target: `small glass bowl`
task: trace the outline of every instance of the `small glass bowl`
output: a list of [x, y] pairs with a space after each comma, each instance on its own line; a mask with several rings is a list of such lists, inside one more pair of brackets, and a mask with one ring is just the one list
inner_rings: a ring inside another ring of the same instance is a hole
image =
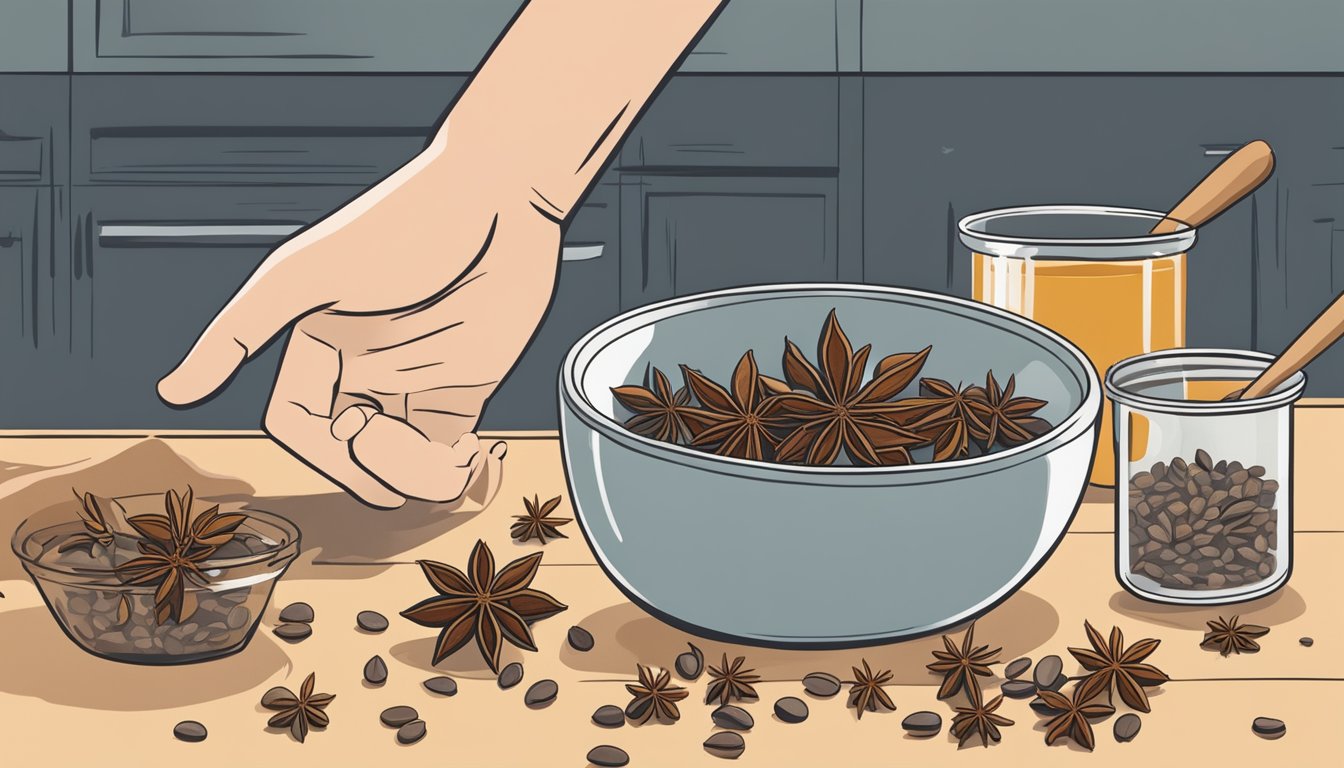
[[11, 544], [63, 631], [81, 648], [94, 655], [122, 662], [151, 665], [172, 665], [198, 662], [230, 655], [243, 649], [254, 633], [275, 583], [299, 553], [300, 532], [290, 521], [273, 514], [249, 509], [231, 544], [235, 552], [203, 562], [200, 567], [210, 581], [205, 588], [188, 583], [187, 592], [197, 608], [179, 624], [170, 619], [160, 626], [155, 620], [154, 585], [133, 586], [122, 583], [108, 564], [78, 551], [57, 554], [57, 547], [71, 535], [85, 531], [81, 521], [67, 519], [53, 523], [44, 512], [29, 518], [16, 530]]
[[1223, 400], [1223, 396], [1248, 384], [1274, 360], [1262, 353], [1214, 349], [1186, 349], [1156, 352], [1129, 358], [1111, 367], [1104, 383], [1113, 405], [1116, 462], [1118, 483], [1116, 507], [1117, 576], [1124, 589], [1146, 600], [1186, 605], [1240, 602], [1268, 595], [1286, 584], [1292, 569], [1292, 407], [1305, 388], [1305, 375], [1299, 371], [1262, 398]]

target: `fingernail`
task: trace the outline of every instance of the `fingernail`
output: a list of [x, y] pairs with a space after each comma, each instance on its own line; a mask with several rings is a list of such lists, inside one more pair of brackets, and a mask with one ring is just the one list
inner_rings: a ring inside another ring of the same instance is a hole
[[498, 441], [491, 446], [489, 450], [490, 455], [497, 459], [502, 461], [506, 456], [508, 449], [507, 443], [503, 441]]
[[358, 435], [367, 424], [372, 415], [377, 412], [373, 407], [361, 405], [354, 405], [343, 411], [332, 423], [330, 429], [332, 436], [339, 441], [348, 442]]

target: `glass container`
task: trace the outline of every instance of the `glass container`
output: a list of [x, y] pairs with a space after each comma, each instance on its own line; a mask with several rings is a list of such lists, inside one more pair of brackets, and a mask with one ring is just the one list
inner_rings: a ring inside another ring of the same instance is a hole
[[1243, 400], [1222, 400], [1225, 395], [1244, 386], [1269, 365], [1273, 357], [1253, 352], [1190, 349], [1151, 353], [1123, 360], [1108, 371], [1104, 387], [1113, 404], [1116, 472], [1126, 485], [1116, 493], [1117, 577], [1126, 590], [1144, 599], [1178, 604], [1218, 604], [1247, 600], [1269, 594], [1287, 582], [1292, 565], [1292, 406], [1305, 388], [1305, 375], [1299, 372], [1264, 397]]
[[54, 506], [29, 518], [16, 531], [11, 544], [60, 627], [79, 647], [97, 656], [130, 663], [154, 665], [184, 664], [222, 657], [242, 650], [254, 634], [277, 579], [284, 573], [299, 551], [300, 533], [291, 522], [276, 515], [247, 508], [248, 518], [237, 530], [232, 540], [199, 566], [207, 584], [188, 582], [183, 602], [193, 608], [180, 622], [155, 620], [155, 585], [127, 585], [117, 574], [114, 566], [140, 554], [134, 542], [117, 533], [111, 545], [61, 551], [62, 543], [86, 530], [70, 510]]
[[[1186, 253], [1196, 240], [1196, 230], [1180, 223], [1173, 232], [1149, 234], [1166, 215], [1157, 211], [1099, 206], [1034, 206], [981, 212], [960, 220], [960, 239], [973, 252], [972, 298], [1026, 316], [1064, 335], [1082, 349], [1100, 373], [1121, 359], [1146, 352], [1182, 347], [1185, 342], [1186, 288]], [[1116, 484], [1110, 442], [1101, 438], [1090, 477], [1091, 483], [1108, 486]], [[1110, 407], [1104, 405], [1100, 435], [1111, 434]]]

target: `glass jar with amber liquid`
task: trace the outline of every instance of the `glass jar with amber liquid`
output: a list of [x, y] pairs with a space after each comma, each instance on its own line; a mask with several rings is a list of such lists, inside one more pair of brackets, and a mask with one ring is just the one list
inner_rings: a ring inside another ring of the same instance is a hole
[[[990, 211], [965, 217], [959, 223], [960, 239], [973, 252], [972, 298], [1033, 319], [1070, 339], [1086, 353], [1101, 376], [1113, 364], [1125, 358], [1154, 351], [1185, 346], [1186, 293], [1186, 254], [1197, 238], [1194, 228], [1167, 220], [1159, 234], [1152, 230], [1167, 217], [1159, 211], [1096, 206], [1034, 206]], [[1109, 487], [1115, 485], [1115, 461], [1110, 439], [1112, 411], [1106, 404], [1090, 482]]]

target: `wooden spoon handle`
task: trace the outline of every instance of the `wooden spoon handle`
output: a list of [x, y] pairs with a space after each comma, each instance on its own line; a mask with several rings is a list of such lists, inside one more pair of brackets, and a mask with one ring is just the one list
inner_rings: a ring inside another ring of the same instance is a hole
[[1344, 334], [1344, 292], [1316, 317], [1276, 360], [1247, 387], [1241, 395], [1241, 399], [1249, 399], [1266, 395], [1284, 381], [1313, 360]]
[[1185, 223], [1196, 228], [1210, 221], [1262, 184], [1271, 174], [1274, 168], [1274, 156], [1269, 144], [1257, 139], [1245, 145], [1227, 157], [1197, 185], [1151, 230], [1152, 234], [1162, 234], [1175, 231]]

